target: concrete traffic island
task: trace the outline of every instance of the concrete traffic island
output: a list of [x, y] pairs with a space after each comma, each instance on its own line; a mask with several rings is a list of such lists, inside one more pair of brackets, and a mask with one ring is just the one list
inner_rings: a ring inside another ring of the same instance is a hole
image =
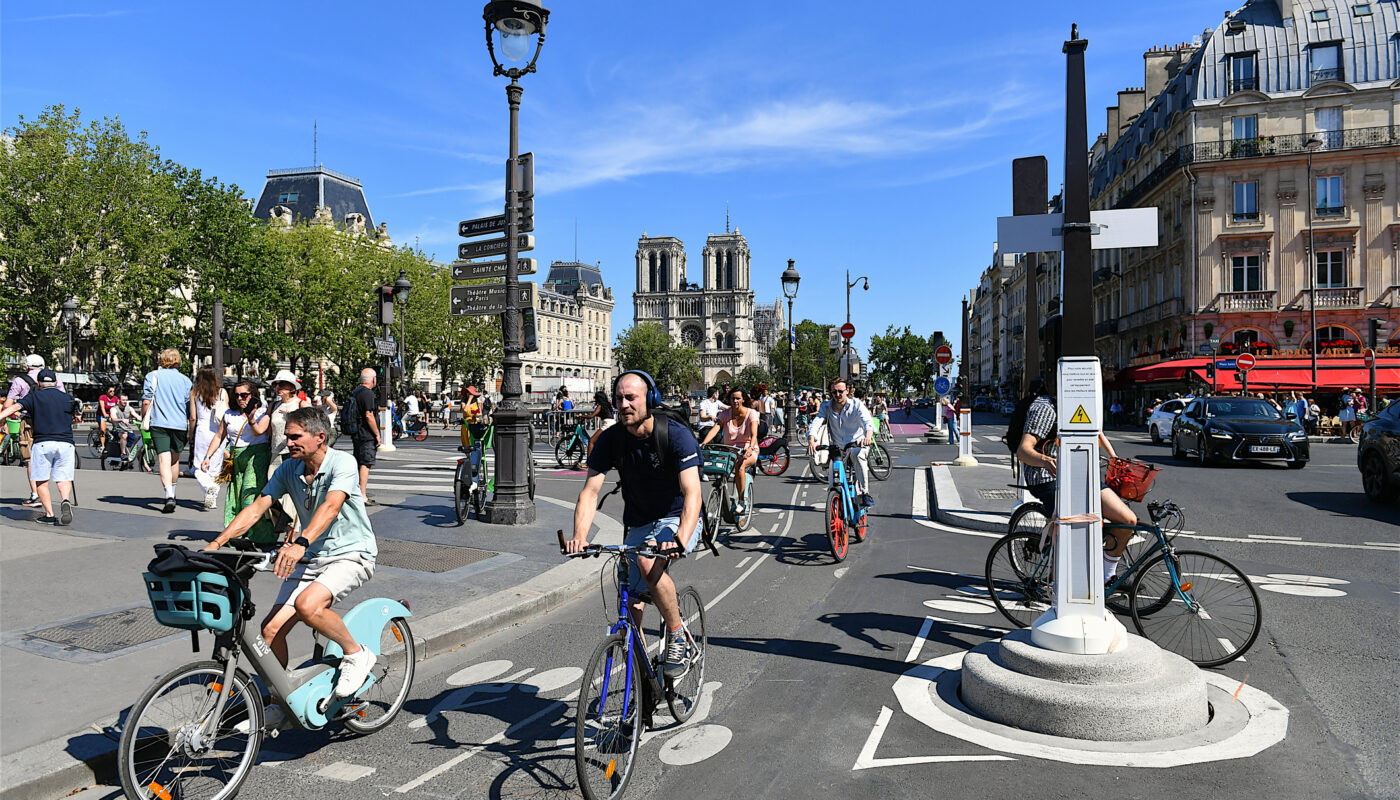
[[1203, 730], [1211, 719], [1205, 677], [1195, 665], [1141, 637], [1128, 635], [1124, 646], [1107, 654], [1084, 655], [1052, 651], [1033, 644], [1030, 629], [1012, 631], [998, 641], [985, 643], [968, 652], [962, 661], [960, 697], [969, 709], [984, 719], [1014, 728], [1055, 736], [1082, 740], [1136, 742], [1164, 739]]

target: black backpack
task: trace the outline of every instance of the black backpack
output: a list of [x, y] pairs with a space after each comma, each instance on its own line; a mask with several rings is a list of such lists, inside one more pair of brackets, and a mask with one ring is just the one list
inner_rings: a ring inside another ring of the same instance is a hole
[[363, 412], [353, 391], [352, 391], [340, 408], [338, 414], [338, 421], [342, 435], [353, 435], [358, 433], [363, 423]]
[[[1009, 421], [1007, 429], [1002, 439], [1010, 452], [1014, 455], [1018, 450], [1023, 437], [1026, 420], [1030, 406], [1042, 395], [1033, 393], [1027, 395], [1017, 402]], [[1054, 441], [1058, 436], [1057, 424], [1047, 436], [1045, 441]]]

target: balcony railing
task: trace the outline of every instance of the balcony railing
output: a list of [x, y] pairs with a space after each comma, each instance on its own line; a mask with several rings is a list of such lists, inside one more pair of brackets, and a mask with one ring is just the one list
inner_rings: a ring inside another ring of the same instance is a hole
[[1258, 81], [1257, 77], [1248, 77], [1234, 78], [1230, 80], [1228, 85], [1229, 93], [1233, 93], [1250, 90], [1258, 90]]
[[1238, 211], [1232, 213], [1232, 218], [1235, 222], [1250, 221], [1257, 221], [1260, 219], [1260, 215], [1258, 211]]
[[1095, 338], [1100, 338], [1113, 335], [1117, 332], [1118, 319], [1108, 319], [1095, 324], [1094, 331]]
[[1150, 173], [1126, 192], [1115, 207], [1120, 208], [1134, 207], [1143, 197], [1179, 168], [1188, 164], [1280, 155], [1301, 155], [1307, 153], [1306, 142], [1314, 134], [1322, 139], [1324, 150], [1359, 149], [1400, 145], [1400, 126], [1380, 126], [1374, 127], [1320, 132], [1313, 134], [1292, 134], [1196, 143], [1178, 148]]
[[1182, 313], [1184, 303], [1181, 298], [1172, 298], [1144, 309], [1133, 312], [1119, 319], [1118, 331], [1125, 332], [1166, 319], [1171, 318]]
[[1273, 310], [1278, 307], [1275, 301], [1276, 291], [1263, 291], [1226, 292], [1218, 294], [1208, 309], [1222, 312], [1241, 311], [1256, 311]]
[[1315, 300], [1317, 308], [1339, 309], [1360, 307], [1362, 291], [1360, 287], [1337, 287], [1335, 288], [1319, 288], [1315, 290]]
[[1342, 75], [1341, 68], [1333, 68], [1311, 69], [1309, 73], [1311, 84], [1327, 81], [1342, 80]]
[[1319, 206], [1315, 208], [1315, 216], [1322, 217], [1341, 216], [1345, 214], [1346, 210], [1346, 206]]

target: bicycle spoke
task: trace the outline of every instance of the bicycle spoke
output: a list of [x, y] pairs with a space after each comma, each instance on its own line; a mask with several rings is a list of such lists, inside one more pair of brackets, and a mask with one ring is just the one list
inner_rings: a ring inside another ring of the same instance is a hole
[[1140, 633], [1163, 648], [1182, 656], [1201, 666], [1217, 666], [1237, 658], [1253, 644], [1261, 627], [1261, 612], [1257, 592], [1244, 574], [1223, 559], [1198, 551], [1178, 551], [1170, 556], [1159, 555], [1142, 567], [1132, 594], [1133, 620]]

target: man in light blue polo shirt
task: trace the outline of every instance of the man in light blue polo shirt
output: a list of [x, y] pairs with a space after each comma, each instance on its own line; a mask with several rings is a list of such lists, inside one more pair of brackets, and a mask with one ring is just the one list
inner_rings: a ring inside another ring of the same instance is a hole
[[158, 458], [159, 472], [165, 495], [162, 513], [173, 513], [176, 506], [176, 484], [180, 473], [179, 462], [188, 442], [188, 434], [193, 426], [190, 398], [192, 389], [192, 380], [178, 370], [182, 360], [179, 350], [168, 348], [159, 354], [159, 369], [146, 374], [143, 386], [143, 415], [148, 409], [151, 415], [150, 430], [151, 445]]
[[[376, 658], [372, 652], [356, 643], [341, 619], [330, 607], [372, 577], [378, 547], [366, 512], [356, 462], [350, 454], [328, 448], [329, 424], [325, 414], [311, 407], [294, 410], [287, 415], [285, 432], [290, 458], [280, 464], [257, 499], [241, 511], [205, 550], [218, 548], [231, 539], [241, 536], [284, 495], [294, 502], [301, 524], [301, 535], [281, 545], [273, 572], [285, 582], [261, 628], [263, 637], [283, 666], [288, 660], [287, 634], [302, 621], [344, 649], [335, 695], [351, 696], [363, 685]], [[269, 708], [267, 727], [278, 727], [285, 715]], [[309, 555], [312, 563], [298, 566], [298, 561]]]

